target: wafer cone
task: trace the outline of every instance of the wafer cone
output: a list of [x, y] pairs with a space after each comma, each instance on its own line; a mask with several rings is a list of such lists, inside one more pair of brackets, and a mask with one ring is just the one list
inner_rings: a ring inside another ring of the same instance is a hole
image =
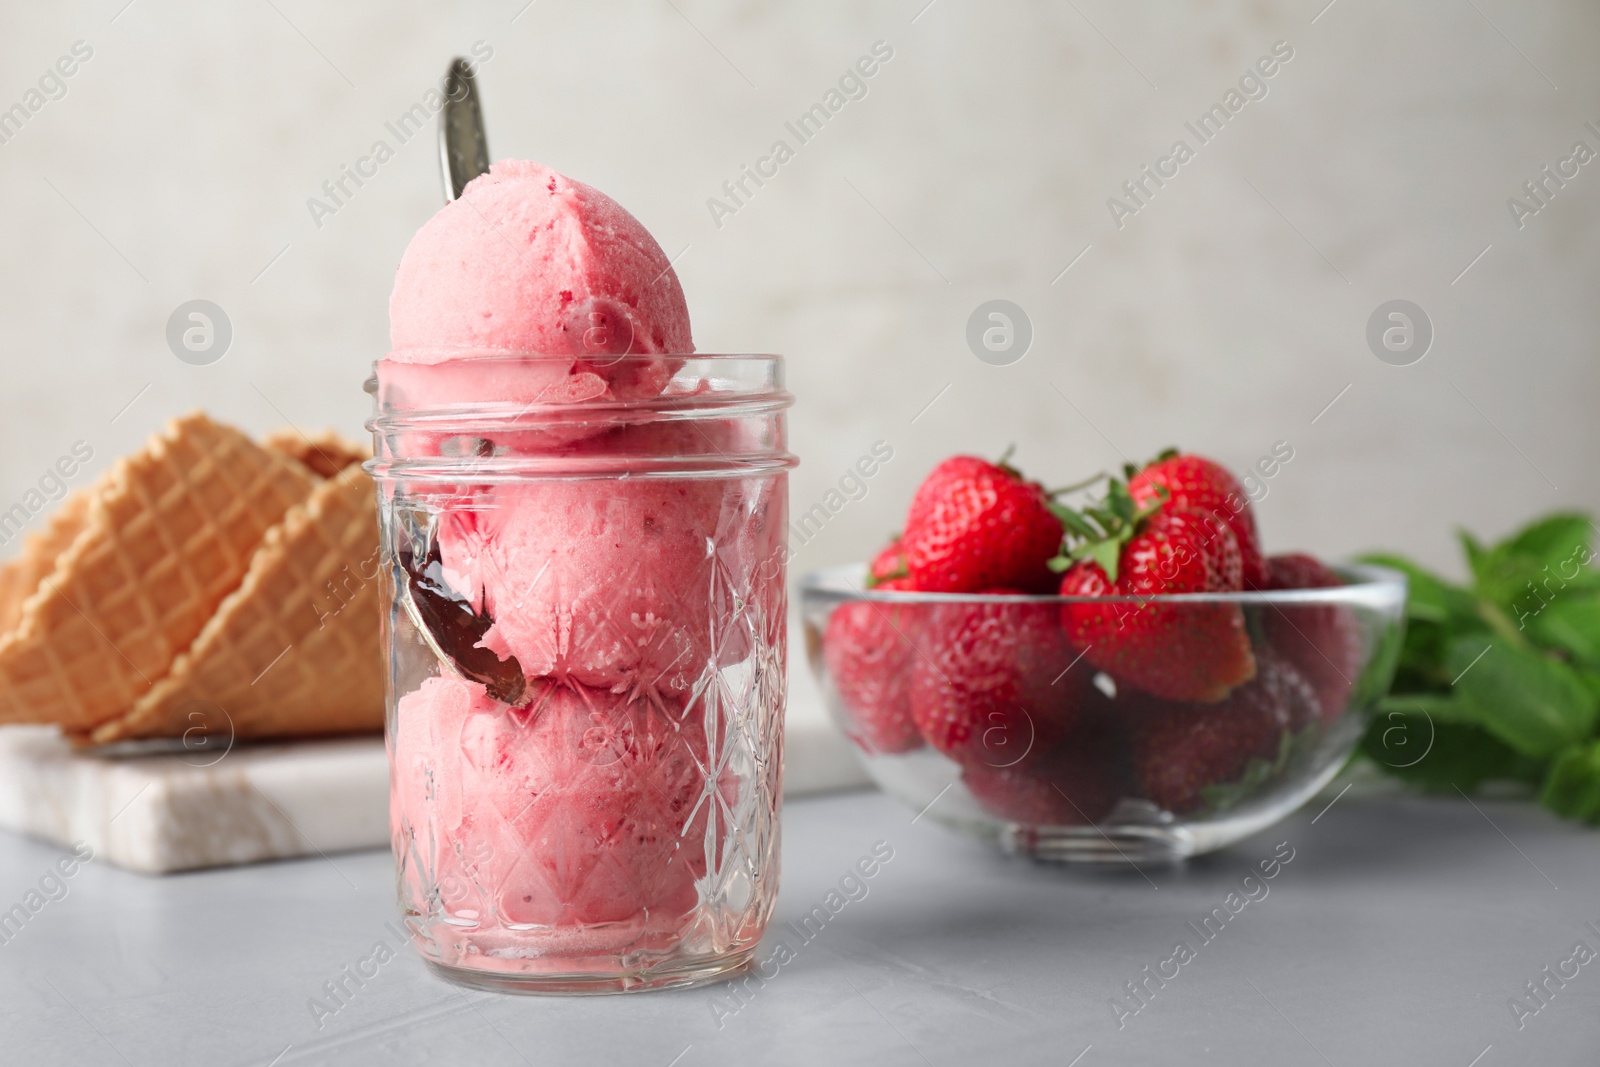
[[352, 465], [319, 486], [266, 535], [238, 589], [228, 596], [188, 651], [176, 659], [171, 670], [126, 715], [99, 726], [90, 739], [100, 743], [146, 737], [187, 735], [201, 729], [208, 745], [219, 746], [224, 740], [382, 730], [384, 710], [384, 662], [380, 641], [378, 540], [372, 481]]
[[132, 707], [164, 675], [242, 579], [266, 531], [281, 520], [288, 508], [309, 495], [318, 478], [297, 462], [197, 413], [169, 423], [139, 454], [120, 460], [91, 496], [83, 527], [22, 605], [16, 627], [0, 639], [0, 722], [55, 722], [68, 733], [81, 734]]
[[262, 440], [265, 446], [291, 456], [323, 478], [333, 478], [347, 467], [362, 462], [372, 456], [369, 448], [345, 438], [332, 429], [308, 435], [290, 426], [268, 433]]
[[10, 633], [20, 621], [23, 604], [40, 586], [43, 579], [53, 571], [57, 560], [87, 525], [90, 504], [95, 490], [87, 487], [74, 492], [66, 498], [42, 531], [29, 533], [19, 554], [0, 567], [0, 634]]

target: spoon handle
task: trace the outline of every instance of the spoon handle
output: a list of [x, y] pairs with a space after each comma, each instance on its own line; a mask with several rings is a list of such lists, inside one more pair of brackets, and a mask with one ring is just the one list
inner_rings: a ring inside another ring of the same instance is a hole
[[439, 139], [441, 174], [446, 203], [456, 200], [471, 180], [489, 169], [489, 154], [480, 100], [472, 67], [465, 58], [457, 57], [451, 61], [444, 79], [445, 104], [440, 112]]

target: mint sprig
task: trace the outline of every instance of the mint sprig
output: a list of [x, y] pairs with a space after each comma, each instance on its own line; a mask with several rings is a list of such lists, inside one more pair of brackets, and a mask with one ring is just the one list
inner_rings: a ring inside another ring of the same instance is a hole
[[1363, 752], [1381, 769], [1427, 790], [1468, 792], [1494, 781], [1519, 782], [1538, 786], [1543, 805], [1564, 816], [1600, 825], [1600, 574], [1591, 545], [1596, 528], [1587, 514], [1559, 513], [1544, 517], [1498, 543], [1486, 546], [1466, 532], [1459, 534], [1471, 578], [1467, 584], [1452, 583], [1399, 556], [1367, 555], [1367, 561], [1403, 570], [1410, 582], [1406, 631], [1395, 680], [1363, 740]]
[[1565, 749], [1554, 762], [1544, 780], [1540, 798], [1544, 805], [1561, 815], [1593, 824], [1600, 823], [1600, 742], [1590, 741]]

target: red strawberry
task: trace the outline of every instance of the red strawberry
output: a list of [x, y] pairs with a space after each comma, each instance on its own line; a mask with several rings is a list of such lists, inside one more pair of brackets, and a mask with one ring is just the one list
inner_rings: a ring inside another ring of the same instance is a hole
[[916, 491], [909, 509], [903, 541], [909, 575], [920, 590], [940, 592], [977, 592], [984, 589], [1003, 588], [1034, 592], [1049, 592], [1054, 583], [1047, 563], [1060, 549], [1062, 526], [1051, 510], [1049, 497], [1038, 484], [1026, 481], [1015, 468], [969, 456], [955, 456], [939, 464]]
[[1317, 716], [1316, 694], [1294, 668], [1272, 656], [1263, 656], [1257, 678], [1233, 691], [1223, 703], [1206, 705], [1147, 701], [1134, 709], [1132, 738], [1134, 771], [1144, 796], [1173, 814], [1184, 814], [1205, 807], [1204, 788], [1240, 779], [1252, 760], [1276, 760], [1284, 735]]
[[1320, 707], [1315, 688], [1293, 663], [1269, 650], [1265, 650], [1258, 658], [1259, 667], [1257, 683], [1266, 689], [1284, 710], [1290, 731], [1298, 731], [1318, 719]]
[[1254, 675], [1255, 665], [1241, 607], [1225, 603], [1163, 603], [1155, 598], [1165, 594], [1238, 591], [1241, 582], [1239, 550], [1230, 529], [1210, 525], [1205, 516], [1169, 505], [1151, 513], [1132, 512], [1120, 482], [1113, 482], [1108, 510], [1090, 509], [1110, 535], [1074, 548], [1058, 592], [1071, 597], [1138, 597], [1133, 601], [1064, 604], [1061, 610], [1065, 630], [1091, 663], [1119, 681], [1168, 700], [1217, 701]]
[[[1263, 611], [1263, 629], [1270, 647], [1300, 671], [1316, 692], [1324, 721], [1329, 723], [1343, 713], [1353, 684], [1361, 670], [1363, 659], [1363, 640], [1360, 622], [1349, 608], [1338, 604], [1275, 605]], [[1268, 590], [1332, 588], [1345, 585], [1343, 578], [1310, 555], [1294, 554], [1268, 557]]]
[[892, 542], [878, 553], [873, 559], [869, 567], [869, 587], [878, 587], [891, 580], [904, 578], [908, 575], [904, 548], [901, 538], [895, 537]]
[[940, 751], [963, 765], [1022, 768], [1037, 762], [1069, 727], [1079, 710], [1076, 685], [1055, 684], [1074, 661], [1074, 653], [1064, 639], [1053, 605], [1036, 603], [975, 602], [938, 604], [930, 613], [911, 672], [911, 703], [913, 716], [924, 737]]
[[1114, 807], [1121, 794], [1117, 780], [1093, 767], [1084, 768], [1081, 773], [1062, 776], [1043, 776], [1007, 769], [997, 769], [979, 765], [963, 768], [962, 781], [983, 810], [999, 819], [1033, 825], [1076, 826], [1097, 823]]
[[1038, 760], [1029, 759], [1019, 768], [993, 768], [981, 765], [964, 767], [962, 777], [970, 793], [983, 809], [995, 817], [1026, 824], [1067, 826], [1093, 824], [1104, 818], [1127, 790], [1126, 745], [1118, 712], [1091, 684], [1089, 670], [1073, 670], [1060, 684], [1071, 682], [1083, 701], [1082, 720]]
[[[899, 754], [920, 748], [925, 744], [912, 717], [910, 699], [910, 669], [917, 654], [911, 643], [920, 606], [890, 604], [862, 599], [839, 605], [828, 620], [821, 650], [830, 680], [848, 717], [845, 733], [868, 754]], [[877, 584], [878, 590], [905, 590], [911, 588], [908, 578], [893, 578]]]
[[1161, 502], [1163, 488], [1168, 506], [1193, 510], [1209, 516], [1232, 531], [1238, 543], [1244, 588], [1266, 588], [1267, 575], [1250, 499], [1240, 483], [1226, 468], [1211, 460], [1192, 454], [1177, 454], [1173, 449], [1130, 477], [1127, 487], [1136, 504], [1143, 506]]
[[1081, 825], [1091, 821], [1073, 809], [1072, 801], [1044, 778], [1007, 769], [997, 769], [979, 765], [963, 768], [962, 782], [982, 809], [994, 818], [1032, 825]]

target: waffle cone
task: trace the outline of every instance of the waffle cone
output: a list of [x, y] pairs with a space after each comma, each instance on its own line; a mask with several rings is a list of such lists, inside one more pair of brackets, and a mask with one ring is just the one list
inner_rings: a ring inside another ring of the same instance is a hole
[[[172, 421], [139, 452], [118, 462], [91, 494], [71, 542], [16, 610], [17, 623], [0, 641], [0, 722], [55, 722], [70, 734], [82, 734], [136, 705], [194, 640], [228, 594], [237, 588], [266, 532], [311, 492], [318, 479], [300, 463], [278, 451], [261, 447], [239, 432], [196, 414]], [[58, 534], [63, 538], [79, 521], [68, 516]]]
[[370, 458], [371, 450], [330, 430], [308, 435], [292, 427], [285, 427], [267, 434], [262, 443], [267, 447], [289, 455], [323, 478], [333, 478], [346, 468]]
[[19, 554], [0, 568], [0, 634], [10, 633], [20, 621], [24, 603], [54, 569], [56, 562], [87, 525], [94, 489], [80, 489], [67, 497], [42, 531], [29, 533]]
[[266, 534], [240, 586], [226, 598], [187, 652], [177, 658], [170, 671], [126, 715], [98, 726], [89, 739], [97, 743], [158, 736], [204, 737], [206, 744], [242, 739], [382, 730], [384, 710], [384, 675], [380, 639], [378, 577], [380, 564], [372, 482], [357, 466], [349, 466], [319, 486]]

